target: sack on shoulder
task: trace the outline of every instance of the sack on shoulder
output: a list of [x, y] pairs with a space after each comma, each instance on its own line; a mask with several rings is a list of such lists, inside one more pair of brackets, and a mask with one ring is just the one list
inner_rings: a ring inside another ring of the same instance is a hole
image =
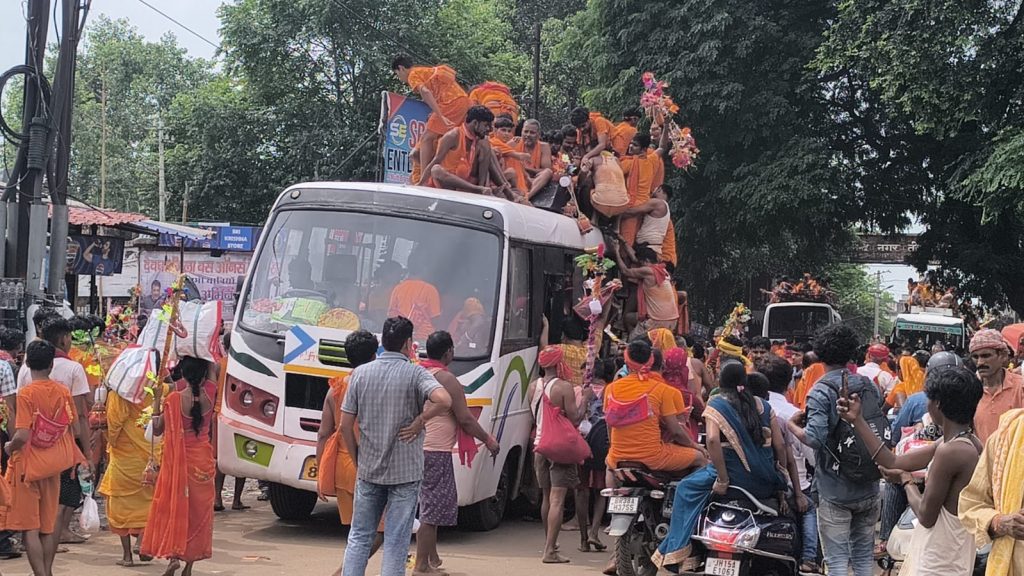
[[543, 390], [540, 409], [543, 413], [543, 417], [540, 437], [534, 449], [536, 453], [540, 454], [552, 462], [559, 464], [574, 464], [579, 465], [592, 456], [590, 448], [578, 430], [567, 417], [560, 408], [553, 404], [548, 396], [547, 390]]

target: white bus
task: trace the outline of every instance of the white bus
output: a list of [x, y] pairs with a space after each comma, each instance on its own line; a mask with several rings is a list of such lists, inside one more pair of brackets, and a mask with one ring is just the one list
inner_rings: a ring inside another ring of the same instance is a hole
[[825, 302], [803, 301], [795, 301], [769, 304], [765, 311], [762, 328], [762, 335], [774, 341], [791, 340], [802, 342], [807, 341], [820, 329], [832, 324], [841, 322], [842, 318], [836, 310], [829, 304]]
[[421, 346], [427, 318], [435, 329], [448, 329], [463, 308], [477, 308], [474, 335], [457, 339], [456, 358], [451, 367], [465, 388], [469, 405], [484, 427], [499, 439], [502, 452], [494, 461], [483, 448], [468, 466], [455, 459], [461, 527], [486, 531], [498, 525], [510, 500], [518, 495], [525, 469], [531, 419], [524, 393], [535, 372], [542, 313], [556, 301], [581, 295], [580, 275], [572, 260], [585, 249], [602, 241], [597, 231], [582, 237], [574, 219], [494, 198], [421, 187], [371, 183], [317, 183], [296, 184], [283, 192], [273, 206], [242, 290], [232, 331], [223, 402], [218, 425], [219, 465], [226, 474], [269, 481], [271, 507], [280, 518], [294, 520], [308, 517], [315, 505], [315, 448], [322, 406], [331, 378], [349, 371], [342, 344], [355, 325], [378, 334], [388, 311], [392, 290], [399, 281], [432, 284], [440, 296], [440, 314], [425, 305], [417, 332]]

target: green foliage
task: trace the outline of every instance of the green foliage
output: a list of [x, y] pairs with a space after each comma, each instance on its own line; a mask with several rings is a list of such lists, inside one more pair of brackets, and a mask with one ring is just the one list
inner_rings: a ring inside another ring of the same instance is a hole
[[565, 34], [556, 54], [570, 54], [593, 74], [582, 96], [588, 104], [612, 114], [639, 102], [642, 72], [649, 70], [670, 83], [669, 91], [681, 107], [680, 124], [691, 125], [703, 155], [693, 171], [669, 175], [677, 190], [672, 204], [681, 241], [679, 277], [690, 296], [695, 319], [706, 321], [722, 316], [744, 293], [743, 286], [752, 280], [802, 268], [816, 269], [833, 260], [849, 239], [847, 226], [857, 214], [857, 205], [825, 139], [831, 115], [821, 99], [816, 78], [805, 72], [833, 12], [829, 5], [809, 1], [753, 3], [736, 0], [651, 1], [640, 4], [623, 0], [592, 0], [584, 14], [572, 19], [581, 31]]
[[1024, 86], [1024, 6], [1019, 2], [945, 0], [933, 3], [914, 0], [852, 2], [840, 1], [838, 13], [812, 66], [824, 75], [858, 83], [860, 88], [848, 92], [837, 110], [840, 119], [853, 127], [843, 141], [847, 158], [879, 158], [885, 161], [856, 163], [853, 182], [888, 191], [890, 202], [903, 203], [905, 212], [917, 216], [927, 227], [913, 262], [922, 269], [933, 259], [942, 263], [942, 274], [966, 295], [980, 297], [988, 303], [1007, 303], [1019, 313], [1024, 313], [1024, 208], [1024, 114], [1019, 102]]
[[876, 278], [868, 274], [861, 266], [845, 264], [832, 266], [827, 269], [827, 274], [830, 279], [830, 288], [835, 294], [836, 307], [846, 324], [855, 330], [863, 341], [868, 341], [873, 335], [876, 291], [880, 294], [878, 307], [879, 313], [879, 335], [886, 336], [892, 331], [892, 318], [890, 312], [896, 304], [891, 294], [881, 291]]

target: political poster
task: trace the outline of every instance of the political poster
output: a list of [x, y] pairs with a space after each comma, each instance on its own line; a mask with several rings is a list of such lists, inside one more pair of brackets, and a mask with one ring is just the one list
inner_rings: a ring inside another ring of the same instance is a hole
[[[236, 289], [245, 275], [251, 259], [251, 253], [225, 253], [218, 257], [205, 253], [185, 252], [184, 271], [195, 284], [203, 301], [218, 300], [223, 302], [223, 320], [232, 322], [234, 314]], [[176, 251], [143, 251], [140, 258], [140, 277], [141, 295], [139, 309], [144, 313], [162, 305], [168, 287], [173, 283], [180, 273], [180, 253]]]
[[69, 235], [68, 240], [67, 263], [67, 274], [109, 276], [121, 273], [124, 248], [124, 240], [120, 238], [86, 235]]
[[384, 140], [383, 153], [383, 181], [389, 183], [409, 183], [412, 171], [412, 153], [426, 129], [426, 122], [430, 112], [429, 107], [421, 101], [390, 92], [384, 92], [384, 108], [382, 112], [382, 124]]

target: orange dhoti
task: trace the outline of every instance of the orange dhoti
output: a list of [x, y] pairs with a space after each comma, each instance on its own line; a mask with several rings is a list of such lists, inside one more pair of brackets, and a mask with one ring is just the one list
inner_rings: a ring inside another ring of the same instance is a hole
[[[627, 192], [630, 198], [630, 207], [635, 207], [644, 204], [650, 200], [657, 169], [662, 159], [655, 153], [647, 152], [642, 156], [629, 156], [621, 158], [621, 164], [626, 181]], [[619, 225], [619, 235], [628, 246], [633, 246], [641, 221], [641, 217], [637, 216], [621, 217]]]
[[58, 512], [60, 488], [60, 476], [56, 475], [45, 479], [31, 482], [24, 482], [24, 463], [18, 454], [10, 459], [6, 478], [3, 483], [7, 486], [0, 490], [0, 496], [6, 500], [3, 504], [4, 511], [0, 516], [0, 525], [3, 529], [15, 532], [37, 530], [42, 534], [50, 534], [54, 532]]
[[[470, 101], [468, 97], [460, 98], [454, 100], [442, 109], [444, 118], [438, 116], [438, 114], [432, 112], [429, 116], [426, 125], [427, 130], [438, 135], [443, 135], [451, 129], [460, 125], [464, 122], [470, 105]], [[444, 122], [445, 117], [450, 123]]]

